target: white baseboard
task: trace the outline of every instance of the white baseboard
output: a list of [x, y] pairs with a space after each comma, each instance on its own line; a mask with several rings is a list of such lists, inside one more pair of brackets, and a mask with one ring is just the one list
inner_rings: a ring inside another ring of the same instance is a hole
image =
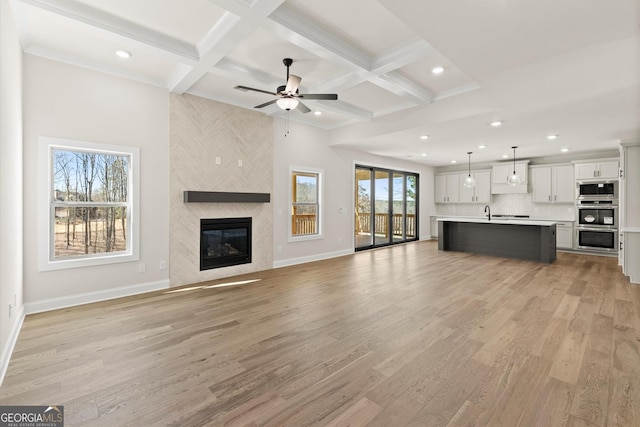
[[1, 353], [0, 360], [0, 385], [2, 384], [5, 375], [7, 371], [10, 360], [12, 354], [24, 321], [25, 315], [25, 310], [24, 306], [21, 306], [17, 313], [17, 317], [13, 324], [9, 334], [7, 342]]
[[288, 259], [286, 260], [274, 261], [273, 266], [274, 269], [289, 266], [310, 262], [333, 258], [343, 256], [350, 255], [354, 253], [353, 248], [344, 250], [327, 253], [318, 254], [309, 256]]
[[103, 290], [99, 291], [54, 298], [31, 302], [25, 304], [25, 314], [31, 314], [80, 305], [134, 295], [160, 290], [167, 289], [170, 287], [169, 279], [165, 280]]

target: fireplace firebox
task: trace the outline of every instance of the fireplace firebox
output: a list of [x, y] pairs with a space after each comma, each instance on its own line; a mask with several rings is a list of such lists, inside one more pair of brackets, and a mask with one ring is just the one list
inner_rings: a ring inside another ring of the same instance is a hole
[[252, 218], [224, 218], [222, 219], [201, 219], [200, 250], [200, 271], [205, 270], [248, 263], [251, 263], [251, 244]]

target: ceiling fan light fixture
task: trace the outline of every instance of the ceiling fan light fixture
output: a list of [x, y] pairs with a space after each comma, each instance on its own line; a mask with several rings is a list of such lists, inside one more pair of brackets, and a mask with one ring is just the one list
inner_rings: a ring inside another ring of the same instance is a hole
[[291, 98], [279, 98], [276, 103], [282, 110], [289, 111], [296, 108], [297, 107], [299, 102], [297, 99]]

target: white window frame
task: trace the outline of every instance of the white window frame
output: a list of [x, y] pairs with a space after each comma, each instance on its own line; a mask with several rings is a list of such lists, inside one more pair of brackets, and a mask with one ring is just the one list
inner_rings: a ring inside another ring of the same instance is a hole
[[[295, 242], [313, 240], [324, 239], [324, 170], [315, 168], [294, 166], [290, 166], [289, 171], [288, 180], [289, 184], [288, 199], [288, 242]], [[305, 235], [292, 235], [291, 226], [293, 218], [293, 177], [294, 173], [301, 173], [316, 174], [318, 177], [318, 186], [317, 233]]]
[[[39, 169], [38, 184], [38, 218], [37, 222], [38, 238], [38, 271], [47, 271], [137, 261], [139, 260], [140, 235], [140, 204], [139, 183], [140, 171], [139, 148], [135, 147], [105, 144], [92, 142], [46, 137], [40, 137], [38, 160]], [[53, 149], [90, 152], [106, 154], [124, 155], [129, 157], [127, 214], [128, 239], [126, 251], [122, 251], [110, 253], [92, 254], [58, 259], [54, 259], [54, 242], [53, 235], [55, 216], [55, 205], [53, 187]]]

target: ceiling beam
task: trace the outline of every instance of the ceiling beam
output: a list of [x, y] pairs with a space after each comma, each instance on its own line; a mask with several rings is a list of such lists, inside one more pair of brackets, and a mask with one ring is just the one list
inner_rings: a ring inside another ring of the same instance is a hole
[[189, 70], [172, 83], [169, 89], [174, 93], [181, 94], [185, 92], [207, 73], [220, 61], [242, 40], [253, 32], [257, 25], [261, 25], [271, 13], [282, 4], [285, 0], [255, 0], [250, 2], [245, 0], [241, 1], [233, 0], [209, 0], [214, 4], [228, 9], [218, 22], [214, 25], [199, 45], [200, 60], [198, 65]]
[[192, 61], [199, 59], [196, 47], [190, 44], [154, 30], [136, 24], [127, 20], [72, 0], [18, 0], [21, 2], [66, 17], [139, 42]]

